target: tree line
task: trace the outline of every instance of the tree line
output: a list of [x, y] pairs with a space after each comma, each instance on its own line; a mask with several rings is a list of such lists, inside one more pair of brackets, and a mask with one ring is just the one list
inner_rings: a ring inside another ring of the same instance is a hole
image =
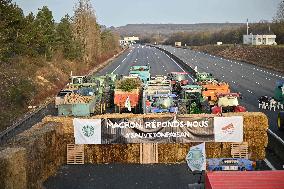
[[15, 57], [20, 56], [36, 57], [40, 56], [45, 58], [47, 60], [51, 60], [56, 52], [62, 52], [65, 58], [71, 60], [82, 60], [87, 63], [93, 63], [103, 55], [103, 53], [119, 48], [118, 43], [118, 36], [107, 30], [102, 31], [96, 20], [95, 12], [89, 0], [79, 0], [75, 7], [74, 16], [65, 15], [60, 21], [59, 23], [55, 23], [52, 12], [46, 5], [39, 9], [36, 15], [31, 12], [31, 13], [25, 16], [22, 9], [10, 0], [0, 0], [0, 61], [6, 62]]
[[[219, 41], [228, 44], [241, 44], [243, 41], [243, 35], [247, 33], [246, 29], [246, 25], [236, 29], [228, 29], [215, 32], [206, 31], [202, 32], [181, 32], [175, 33], [170, 36], [165, 40], [164, 44], [173, 45], [175, 41], [180, 41], [183, 45], [185, 44], [195, 46], [210, 44], [215, 44]], [[278, 9], [274, 18], [273, 17], [273, 22], [262, 21], [258, 23], [253, 23], [249, 25], [249, 33], [258, 34], [274, 34], [277, 36], [276, 41], [279, 44], [284, 44], [284, 0], [279, 5]]]

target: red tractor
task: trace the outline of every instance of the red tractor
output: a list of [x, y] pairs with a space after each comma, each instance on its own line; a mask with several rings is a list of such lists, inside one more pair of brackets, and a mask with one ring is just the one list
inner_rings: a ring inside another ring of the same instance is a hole
[[211, 110], [213, 114], [225, 113], [232, 112], [246, 112], [246, 108], [240, 105], [239, 104], [239, 98], [241, 98], [241, 95], [238, 93], [227, 93], [225, 94], [218, 94], [217, 97], [217, 102], [216, 104]]

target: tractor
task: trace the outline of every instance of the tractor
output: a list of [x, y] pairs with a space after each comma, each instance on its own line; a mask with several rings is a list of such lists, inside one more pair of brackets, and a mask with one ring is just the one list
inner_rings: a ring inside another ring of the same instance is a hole
[[210, 113], [210, 107], [208, 103], [205, 98], [202, 97], [202, 87], [198, 85], [187, 85], [182, 87], [182, 92], [181, 90], [180, 98], [178, 106], [179, 114], [195, 114], [206, 113]]
[[172, 113], [177, 113], [178, 109], [176, 101], [177, 96], [174, 94], [156, 94], [152, 96], [148, 96], [148, 98], [146, 101], [146, 108], [144, 109], [144, 113], [163, 113], [167, 112]]
[[141, 79], [144, 84], [148, 83], [146, 82], [150, 80], [150, 66], [133, 66], [131, 67], [130, 68], [129, 75], [132, 76], [137, 76]]
[[188, 73], [186, 72], [172, 72], [168, 74], [168, 79], [172, 81], [171, 82], [173, 88], [173, 92], [177, 93], [179, 96], [179, 94], [181, 91], [181, 86], [184, 86], [188, 84], [189, 83], [188, 78]]
[[218, 94], [217, 97], [217, 104], [213, 107], [212, 108], [212, 113], [215, 114], [225, 113], [232, 112], [246, 112], [246, 108], [240, 105], [239, 104], [239, 98], [242, 98], [240, 94], [241, 93], [229, 93], [225, 94]]
[[196, 79], [197, 77], [196, 81], [199, 82], [204, 82], [208, 81], [211, 82], [215, 80], [212, 74], [211, 73], [203, 72], [199, 72], [197, 73], [196, 74]]
[[274, 90], [274, 99], [283, 104], [284, 104], [284, 80], [280, 80], [282, 81], [277, 81], [276, 84], [276, 86]]
[[79, 89], [71, 93], [66, 94], [62, 103], [58, 105], [58, 115], [61, 116], [71, 116], [86, 117], [91, 116], [95, 114], [100, 114], [104, 113], [105, 109], [104, 99], [102, 94], [99, 92], [98, 87], [93, 86], [91, 87], [82, 87]]
[[[166, 112], [171, 112], [171, 110], [166, 110], [162, 108], [157, 108], [162, 106], [159, 105], [161, 101], [166, 102], [166, 106], [167, 105], [167, 101], [170, 101], [171, 106], [172, 105], [174, 100], [172, 99], [177, 97], [175, 96], [177, 95], [172, 95], [172, 92], [171, 81], [166, 79], [164, 76], [155, 76], [157, 77], [152, 77], [150, 81], [148, 81], [143, 91], [143, 99], [142, 103], [143, 109], [143, 113], [148, 113], [153, 112], [151, 113]], [[155, 101], [158, 101], [157, 103], [155, 106]], [[160, 99], [158, 100], [157, 99], [160, 97]]]
[[217, 96], [217, 94], [225, 94], [230, 93], [230, 89], [229, 84], [228, 84], [224, 82], [220, 82], [214, 81], [212, 82], [198, 82], [198, 85], [201, 85], [203, 87], [202, 94], [203, 97], [207, 98], [208, 102], [209, 102], [210, 106], [214, 106], [216, 103], [218, 99]]

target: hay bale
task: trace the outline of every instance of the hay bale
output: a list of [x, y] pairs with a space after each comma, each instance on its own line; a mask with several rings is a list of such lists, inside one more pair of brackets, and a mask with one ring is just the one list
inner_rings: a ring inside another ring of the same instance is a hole
[[231, 154], [231, 148], [223, 148], [221, 149], [221, 153], [220, 157], [225, 158], [231, 158], [232, 157]]
[[222, 144], [223, 143], [217, 142], [207, 142], [205, 143], [206, 149], [209, 148], [221, 148]]
[[127, 163], [139, 163], [140, 161], [140, 145], [138, 144], [127, 144], [127, 158], [126, 156], [127, 160]]
[[206, 158], [220, 158], [221, 156], [221, 148], [216, 148], [218, 149], [214, 148], [206, 148]]
[[58, 117], [49, 116], [45, 117], [42, 121], [44, 123], [53, 122], [60, 123], [62, 124], [57, 126], [60, 127], [60, 132], [63, 134], [73, 134], [74, 132], [73, 122], [73, 118], [71, 117]]
[[246, 112], [242, 113], [227, 113], [223, 115], [226, 116], [243, 116], [244, 120], [244, 132], [251, 131], [267, 131], [268, 127], [269, 127], [268, 123], [268, 119], [266, 115], [264, 113], [260, 112]]
[[99, 164], [104, 163], [139, 163], [140, 153], [140, 149], [139, 144], [111, 144], [109, 145], [85, 145], [85, 162], [88, 163], [95, 163]]
[[32, 128], [18, 135], [8, 142], [10, 146], [19, 147], [19, 146], [25, 148], [27, 153], [27, 181], [29, 188], [41, 188], [41, 183], [51, 176], [55, 174], [60, 165], [67, 161], [63, 157], [66, 153], [66, 145], [63, 137], [56, 132], [56, 128], [61, 124], [54, 122], [50, 122], [48, 123], [43, 123]]
[[257, 160], [264, 160], [266, 156], [266, 148], [260, 147], [249, 147], [249, 159], [256, 161]]
[[0, 151], [0, 188], [5, 189], [26, 189], [28, 185], [27, 184], [27, 176], [26, 169], [27, 165], [26, 156], [26, 149], [24, 148], [4, 148], [4, 149]]

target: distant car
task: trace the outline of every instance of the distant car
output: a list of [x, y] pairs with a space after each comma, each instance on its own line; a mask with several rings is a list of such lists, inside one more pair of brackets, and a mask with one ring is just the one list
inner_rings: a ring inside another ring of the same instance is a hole
[[207, 159], [207, 170], [210, 171], [252, 171], [254, 170], [255, 162], [252, 161], [244, 158], [210, 158], [212, 159]]

